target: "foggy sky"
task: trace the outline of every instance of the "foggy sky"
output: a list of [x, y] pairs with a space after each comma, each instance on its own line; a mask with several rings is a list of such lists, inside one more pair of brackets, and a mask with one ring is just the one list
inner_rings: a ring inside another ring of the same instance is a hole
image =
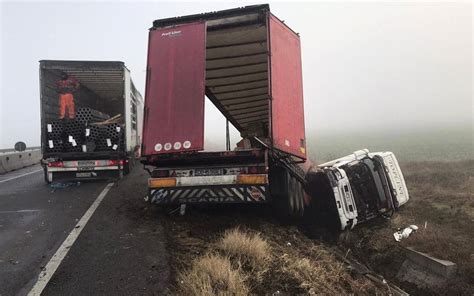
[[[316, 133], [350, 129], [403, 129], [437, 125], [473, 126], [472, 83], [472, 6], [470, 2], [447, 3], [369, 2], [299, 3], [269, 2], [272, 12], [300, 34], [302, 43], [305, 114], [308, 141]], [[136, 3], [89, 3], [71, 2], [67, 3], [35, 2], [27, 3], [1, 2], [0, 88], [0, 148], [10, 148], [19, 139], [31, 146], [39, 145], [40, 137], [38, 61], [42, 59], [101, 60], [120, 60], [125, 62], [138, 89], [144, 95], [148, 29], [156, 19], [244, 6], [243, 2], [177, 3], [150, 2]], [[206, 138], [216, 143], [224, 143], [225, 127], [223, 118], [209, 102], [206, 106]], [[264, 3], [246, 1], [245, 5]]]

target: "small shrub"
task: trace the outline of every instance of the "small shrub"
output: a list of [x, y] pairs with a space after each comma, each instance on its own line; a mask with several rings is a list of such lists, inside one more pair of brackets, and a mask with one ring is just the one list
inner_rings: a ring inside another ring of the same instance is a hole
[[307, 289], [310, 293], [341, 293], [345, 291], [340, 286], [339, 288], [340, 283], [346, 275], [343, 265], [335, 260], [332, 262], [317, 262], [311, 261], [307, 258], [300, 258], [296, 259], [285, 258], [286, 265], [284, 268], [287, 274], [300, 281], [300, 287]]
[[217, 247], [239, 265], [244, 268], [258, 273], [262, 273], [266, 271], [271, 255], [270, 247], [266, 241], [257, 233], [251, 233], [243, 231], [238, 228], [226, 231], [223, 237], [217, 242]]
[[216, 255], [208, 254], [196, 259], [193, 263], [191, 269], [179, 275], [178, 281], [179, 285], [179, 295], [233, 295], [237, 296], [242, 295], [248, 295], [249, 291], [248, 287], [244, 284], [244, 277], [239, 270], [232, 269], [229, 259]]

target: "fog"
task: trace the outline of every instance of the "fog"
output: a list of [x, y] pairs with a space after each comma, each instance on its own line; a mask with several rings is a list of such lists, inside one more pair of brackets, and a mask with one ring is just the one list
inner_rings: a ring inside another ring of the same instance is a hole
[[[405, 2], [336, 2], [298, 3], [270, 2], [271, 11], [301, 35], [302, 44], [305, 114], [308, 143], [319, 134], [343, 131], [405, 130], [444, 126], [468, 128], [473, 126], [472, 77], [472, 4], [468, 2], [449, 3]], [[102, 3], [1, 2], [0, 91], [0, 148], [11, 148], [19, 139], [31, 146], [37, 146], [40, 142], [38, 61], [43, 59], [86, 60], [120, 60], [125, 62], [138, 89], [144, 94], [148, 30], [154, 19], [232, 8], [242, 6], [242, 2], [170, 3], [156, 1], [135, 3]], [[225, 120], [211, 103], [206, 103], [206, 139], [210, 146], [224, 145], [225, 133]], [[239, 134], [234, 130], [232, 134], [233, 141], [237, 140]], [[259, 2], [245, 2], [250, 5]]]

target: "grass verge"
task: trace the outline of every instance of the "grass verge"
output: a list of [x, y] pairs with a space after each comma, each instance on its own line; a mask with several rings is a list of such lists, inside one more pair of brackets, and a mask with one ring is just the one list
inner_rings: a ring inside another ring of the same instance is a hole
[[213, 295], [248, 295], [248, 289], [244, 282], [244, 277], [238, 269], [233, 269], [228, 258], [212, 254], [207, 254], [197, 259], [193, 262], [192, 267], [179, 275], [179, 295], [204, 295], [208, 296]]
[[268, 243], [261, 237], [260, 233], [252, 233], [248, 231], [241, 230], [240, 228], [232, 228], [234, 229], [227, 230], [222, 237], [217, 243], [217, 248], [225, 254], [225, 255], [230, 257], [235, 266], [243, 269], [251, 274], [253, 279], [260, 281], [264, 273], [268, 271], [268, 268], [271, 257], [271, 250]]
[[[405, 205], [388, 222], [381, 219], [359, 226], [353, 231], [343, 234], [341, 242], [345, 247], [349, 247], [353, 252], [367, 264], [382, 274], [387, 278], [396, 280], [396, 275], [405, 257], [403, 247], [412, 247], [419, 251], [427, 253], [438, 258], [455, 262], [458, 266], [458, 273], [445, 289], [436, 291], [421, 291], [406, 283], [397, 283], [414, 294], [469, 295], [474, 295], [474, 238], [472, 227], [474, 220], [474, 161], [461, 161], [459, 162], [410, 162], [401, 164], [410, 196], [409, 202]], [[393, 234], [397, 229], [405, 227], [412, 224], [419, 226], [419, 231], [399, 243], [394, 241]]]

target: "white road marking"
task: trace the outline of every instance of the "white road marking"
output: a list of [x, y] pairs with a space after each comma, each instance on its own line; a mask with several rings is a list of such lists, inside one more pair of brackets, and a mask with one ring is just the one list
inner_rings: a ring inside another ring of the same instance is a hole
[[13, 213], [22, 213], [37, 212], [41, 211], [42, 210], [37, 210], [31, 209], [33, 210], [25, 210], [9, 211], [0, 211], [0, 214]]
[[28, 294], [27, 296], [40, 295], [50, 280], [81, 232], [84, 228], [89, 220], [104, 198], [108, 192], [114, 184], [109, 182], [99, 195], [94, 202], [73, 229], [56, 252], [52, 257], [38, 277], [38, 280]]
[[21, 177], [29, 175], [35, 173], [42, 171], [43, 171], [42, 169], [40, 170], [38, 170], [30, 172], [20, 175], [4, 180], [0, 180], [0, 183], [7, 182]]

